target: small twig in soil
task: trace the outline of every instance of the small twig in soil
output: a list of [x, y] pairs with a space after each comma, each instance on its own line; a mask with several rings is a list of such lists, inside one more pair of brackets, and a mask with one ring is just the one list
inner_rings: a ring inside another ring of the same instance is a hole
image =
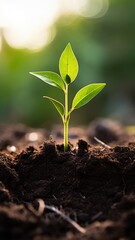
[[39, 218], [40, 216], [41, 218], [41, 215], [39, 211], [38, 209], [38, 211], [36, 210], [35, 209], [32, 205], [33, 204], [29, 204], [26, 206], [27, 208], [34, 216]]
[[94, 137], [95, 142], [96, 141], [103, 146], [109, 149], [111, 149], [111, 147], [103, 142], [104, 141], [99, 140], [97, 137]]
[[69, 223], [77, 230], [81, 233], [85, 233], [86, 232], [85, 228], [82, 227], [77, 223], [64, 214], [59, 210], [53, 206], [46, 205], [44, 201], [42, 199], [38, 199], [39, 206], [38, 210], [35, 210], [33, 206], [30, 203], [27, 207], [30, 212], [35, 216], [38, 217], [42, 217], [40, 216], [44, 213], [45, 209], [51, 210], [52, 211], [59, 215], [66, 221]]
[[57, 200], [56, 196], [54, 194], [52, 195], [55, 200]]
[[38, 210], [37, 210], [33, 207], [31, 203], [27, 203], [26, 205], [26, 203], [24, 204], [27, 209], [36, 217], [38, 218], [41, 217], [45, 210], [45, 204], [43, 200], [41, 199], [36, 200], [38, 201], [39, 205]]
[[42, 199], [38, 199], [39, 206], [38, 211], [39, 215], [41, 216], [44, 212], [46, 207], [44, 201]]
[[80, 193], [80, 195], [82, 199], [86, 199], [86, 196], [85, 196]]
[[46, 205], [46, 209], [50, 210], [56, 213], [61, 216], [64, 220], [71, 224], [75, 229], [82, 233], [85, 233], [86, 232], [85, 228], [82, 227], [74, 221], [64, 214], [59, 210], [56, 208], [55, 207]]
[[101, 210], [100, 212], [99, 212], [92, 217], [91, 220], [94, 221], [98, 219], [103, 213]]

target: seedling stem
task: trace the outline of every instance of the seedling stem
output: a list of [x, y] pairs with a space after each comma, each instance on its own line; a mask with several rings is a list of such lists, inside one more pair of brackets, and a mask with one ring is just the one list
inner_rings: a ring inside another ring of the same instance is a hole
[[65, 112], [64, 127], [64, 150], [67, 151], [68, 147], [68, 129], [69, 123], [68, 108], [68, 85], [66, 82], [65, 95]]
[[64, 150], [67, 151], [68, 149], [68, 133], [69, 123], [71, 112], [75, 111], [74, 110], [79, 108], [86, 104], [92, 99], [104, 88], [106, 84], [104, 83], [98, 83], [90, 84], [84, 87], [77, 92], [72, 102], [72, 106], [69, 110], [69, 103], [68, 99], [69, 91], [69, 84], [70, 84], [76, 79], [78, 72], [79, 69], [78, 62], [75, 56], [71, 46], [69, 42], [61, 55], [59, 63], [59, 67], [60, 75], [54, 72], [47, 71], [37, 72], [31, 72], [29, 73], [39, 78], [46, 83], [52, 86], [56, 87], [60, 89], [64, 92], [65, 96], [65, 103], [64, 105], [60, 102], [48, 96], [43, 97], [51, 101], [59, 113], [62, 119], [64, 127]]

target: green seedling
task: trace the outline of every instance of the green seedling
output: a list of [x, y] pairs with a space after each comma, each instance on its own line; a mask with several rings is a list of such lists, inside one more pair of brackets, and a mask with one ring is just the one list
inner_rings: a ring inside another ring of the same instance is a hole
[[68, 134], [69, 122], [71, 114], [74, 110], [79, 108], [86, 104], [92, 99], [104, 88], [106, 84], [104, 83], [98, 83], [90, 84], [84, 87], [77, 92], [72, 102], [72, 105], [70, 109], [69, 106], [69, 85], [76, 79], [78, 72], [79, 69], [78, 62], [75, 56], [71, 46], [69, 42], [66, 47], [62, 53], [60, 57], [59, 63], [59, 67], [60, 75], [54, 72], [46, 71], [35, 72], [31, 72], [29, 73], [37, 77], [46, 83], [60, 89], [64, 92], [65, 100], [64, 106], [61, 102], [60, 102], [48, 96], [43, 97], [51, 101], [61, 116], [64, 127], [64, 150], [67, 151], [68, 147]]

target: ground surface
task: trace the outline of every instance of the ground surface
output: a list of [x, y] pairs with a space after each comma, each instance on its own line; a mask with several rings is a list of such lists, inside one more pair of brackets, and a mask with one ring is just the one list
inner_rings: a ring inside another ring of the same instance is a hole
[[[134, 135], [130, 136], [117, 124], [100, 120], [91, 124], [88, 128], [77, 129], [70, 129], [70, 140], [72, 144], [69, 147], [69, 151], [65, 153], [61, 144], [62, 138], [62, 133], [61, 128], [56, 127], [52, 130], [50, 140], [48, 141], [50, 133], [42, 129], [35, 130], [19, 125], [9, 127], [5, 126], [0, 126], [0, 229], [0, 240], [53, 240], [57, 239], [64, 240], [113, 240], [117, 239], [124, 240], [135, 240], [135, 139]], [[59, 212], [55, 212], [50, 209], [54, 205], [60, 212], [68, 217], [68, 221], [59, 216]], [[68, 222], [71, 218], [83, 228], [78, 229]], [[93, 140], [94, 136], [108, 144], [107, 146], [100, 144]]]

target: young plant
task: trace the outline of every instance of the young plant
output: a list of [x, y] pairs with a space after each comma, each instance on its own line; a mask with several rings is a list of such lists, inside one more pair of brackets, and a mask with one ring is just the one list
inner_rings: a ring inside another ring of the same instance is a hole
[[72, 105], [70, 109], [69, 106], [69, 101], [68, 97], [69, 89], [69, 85], [76, 79], [78, 72], [79, 68], [78, 63], [71, 46], [69, 42], [66, 47], [62, 53], [59, 62], [59, 67], [60, 75], [54, 72], [46, 71], [35, 72], [31, 72], [29, 73], [37, 77], [46, 83], [60, 89], [64, 92], [65, 97], [65, 101], [64, 105], [60, 102], [48, 96], [43, 97], [51, 101], [59, 113], [62, 119], [64, 127], [64, 150], [67, 151], [68, 147], [68, 132], [70, 116], [73, 111], [81, 107], [87, 103], [93, 98], [104, 88], [106, 84], [104, 83], [98, 83], [90, 84], [84, 87], [77, 92], [72, 102]]

